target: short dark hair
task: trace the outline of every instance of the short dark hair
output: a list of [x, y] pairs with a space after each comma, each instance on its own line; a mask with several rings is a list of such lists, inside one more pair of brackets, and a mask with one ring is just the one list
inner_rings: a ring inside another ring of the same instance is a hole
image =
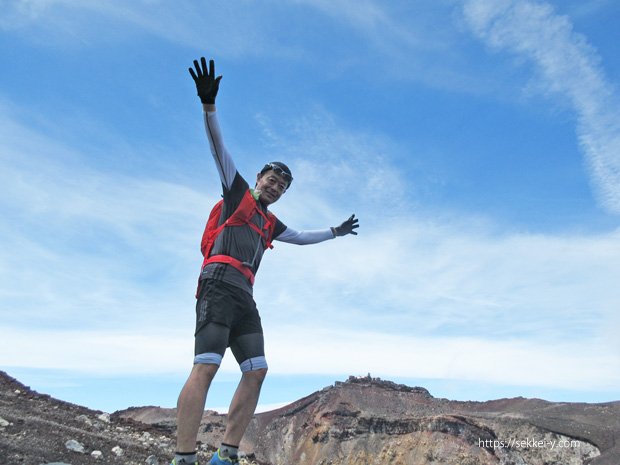
[[293, 179], [292, 174], [288, 166], [283, 163], [278, 161], [274, 161], [266, 164], [261, 170], [260, 173], [261, 176], [268, 171], [272, 170], [278, 174], [283, 176], [288, 183], [287, 189], [292, 183]]

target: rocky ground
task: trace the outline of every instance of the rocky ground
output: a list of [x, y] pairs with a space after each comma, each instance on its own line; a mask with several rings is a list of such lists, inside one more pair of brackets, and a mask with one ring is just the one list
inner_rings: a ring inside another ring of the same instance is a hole
[[425, 465], [429, 464], [492, 465], [620, 465], [620, 402], [601, 404], [555, 403], [537, 399], [516, 398], [485, 402], [460, 402], [435, 398], [426, 389], [399, 385], [371, 377], [351, 378], [346, 382], [336, 384], [279, 410], [258, 415], [247, 433], [248, 449], [256, 451], [257, 457], [278, 465], [293, 463], [300, 465], [345, 465], [362, 464]]
[[[138, 422], [131, 419], [90, 409], [58, 400], [31, 390], [0, 370], [0, 465], [7, 464], [41, 465], [45, 464], [90, 465], [116, 464], [131, 465], [167, 465], [174, 455], [174, 438], [173, 429]], [[214, 449], [207, 445], [200, 445], [201, 463], [206, 463]], [[250, 465], [252, 457], [243, 461]]]
[[[515, 398], [484, 402], [459, 402], [436, 398], [423, 388], [400, 385], [370, 377], [358, 378], [351, 377], [277, 410], [256, 415], [241, 446], [246, 455], [241, 463], [263, 465], [424, 465], [454, 464], [465, 465], [620, 465], [620, 402], [600, 404], [557, 403], [536, 399]], [[163, 465], [168, 463], [174, 452], [175, 411], [156, 407], [138, 407], [110, 414], [63, 402], [33, 391], [0, 371], [0, 464], [52, 465], [133, 464]], [[204, 416], [199, 438], [201, 463], [205, 463], [222, 436], [227, 416], [207, 411]]]
[[[369, 377], [351, 378], [345, 382], [338, 382], [280, 409], [255, 415], [242, 444], [243, 450], [252, 451], [257, 459], [275, 465], [428, 465], [432, 464], [487, 465], [620, 465], [620, 402], [600, 404], [557, 403], [525, 398], [503, 399], [486, 402], [457, 402], [433, 397], [426, 389], [401, 385]], [[117, 413], [122, 416], [170, 428], [174, 426], [174, 410], [144, 406]], [[224, 431], [226, 417], [207, 411], [203, 417], [200, 439], [206, 444], [216, 444]]]

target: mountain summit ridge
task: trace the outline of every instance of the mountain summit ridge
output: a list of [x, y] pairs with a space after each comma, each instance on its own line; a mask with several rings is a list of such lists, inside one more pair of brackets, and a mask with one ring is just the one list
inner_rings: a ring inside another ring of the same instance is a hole
[[[400, 384], [369, 376], [352, 376], [277, 409], [255, 415], [242, 442], [242, 449], [253, 452], [260, 461], [276, 465], [294, 463], [298, 465], [377, 465], [385, 463], [400, 465], [452, 464], [483, 465], [491, 464], [508, 465], [520, 464], [535, 465], [620, 465], [620, 402], [595, 404], [553, 402], [541, 399], [520, 397], [483, 401], [455, 401], [434, 397], [427, 389]], [[204, 444], [217, 445], [224, 432], [226, 415], [206, 411], [199, 437]], [[174, 409], [164, 410], [153, 407], [122, 412], [118, 414], [174, 429]]]
[[[619, 413], [620, 403], [596, 404], [571, 404], [524, 398], [502, 399], [485, 402], [466, 402], [435, 398], [424, 388], [401, 385], [369, 376], [365, 377], [350, 377], [280, 409], [259, 414], [251, 424], [246, 437], [249, 449], [255, 451], [257, 456], [273, 463], [352, 465], [362, 463], [421, 465], [433, 463], [508, 464], [548, 465], [554, 463], [565, 465], [589, 463], [593, 464], [618, 465], [620, 461], [617, 447], [620, 429]], [[561, 449], [556, 445], [566, 443], [573, 446]], [[284, 454], [284, 460], [278, 460]]]
[[[426, 388], [409, 386], [368, 376], [352, 377], [335, 383], [278, 409], [255, 415], [240, 447], [253, 462], [264, 465], [383, 465], [432, 465], [457, 463], [465, 465], [620, 465], [620, 402], [594, 404], [553, 402], [521, 397], [480, 402], [467, 402], [436, 398]], [[134, 407], [108, 415], [37, 393], [0, 370], [0, 447], [9, 463], [43, 464], [62, 461], [69, 464], [132, 463], [165, 463], [174, 450], [175, 410], [156, 407]], [[205, 411], [199, 436], [201, 454], [205, 455], [218, 445], [224, 433], [226, 416], [212, 411]], [[85, 452], [69, 450], [67, 445], [76, 441], [84, 446]]]

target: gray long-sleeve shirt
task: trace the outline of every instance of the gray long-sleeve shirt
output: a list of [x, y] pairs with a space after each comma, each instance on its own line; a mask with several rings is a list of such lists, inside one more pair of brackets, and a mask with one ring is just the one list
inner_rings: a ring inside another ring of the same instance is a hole
[[[249, 184], [239, 173], [230, 154], [224, 144], [221, 132], [215, 111], [204, 111], [205, 128], [209, 141], [211, 151], [219, 174], [223, 189], [223, 206], [219, 224], [223, 223], [237, 208], [243, 197], [249, 188]], [[216, 239], [211, 255], [221, 254], [231, 256], [243, 262], [251, 263], [252, 272], [256, 274], [261, 261], [265, 246], [263, 238], [249, 226], [225, 228]], [[274, 240], [301, 245], [312, 244], [335, 238], [331, 228], [309, 231], [297, 231], [285, 225], [278, 219], [274, 231]], [[252, 294], [252, 286], [244, 276], [234, 267], [220, 263], [210, 263], [202, 270], [201, 279], [209, 278], [222, 280]], [[264, 219], [261, 215], [257, 214], [250, 220], [262, 228]], [[258, 208], [266, 212], [267, 208], [258, 200]]]

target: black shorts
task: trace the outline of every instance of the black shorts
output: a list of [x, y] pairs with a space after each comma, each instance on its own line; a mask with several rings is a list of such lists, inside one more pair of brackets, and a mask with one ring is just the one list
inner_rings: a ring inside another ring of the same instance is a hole
[[[235, 341], [249, 339], [243, 337], [251, 334], [260, 335], [261, 347], [263, 331], [261, 321], [255, 301], [251, 295], [239, 288], [219, 280], [205, 279], [200, 282], [196, 308], [195, 355], [208, 352], [214, 352], [223, 355], [227, 346], [235, 348]], [[207, 326], [212, 327], [211, 322], [224, 327], [221, 332], [225, 339], [218, 341], [214, 340], [212, 328], [207, 331]], [[264, 355], [263, 347], [250, 350], [254, 353], [245, 354], [247, 358]]]

